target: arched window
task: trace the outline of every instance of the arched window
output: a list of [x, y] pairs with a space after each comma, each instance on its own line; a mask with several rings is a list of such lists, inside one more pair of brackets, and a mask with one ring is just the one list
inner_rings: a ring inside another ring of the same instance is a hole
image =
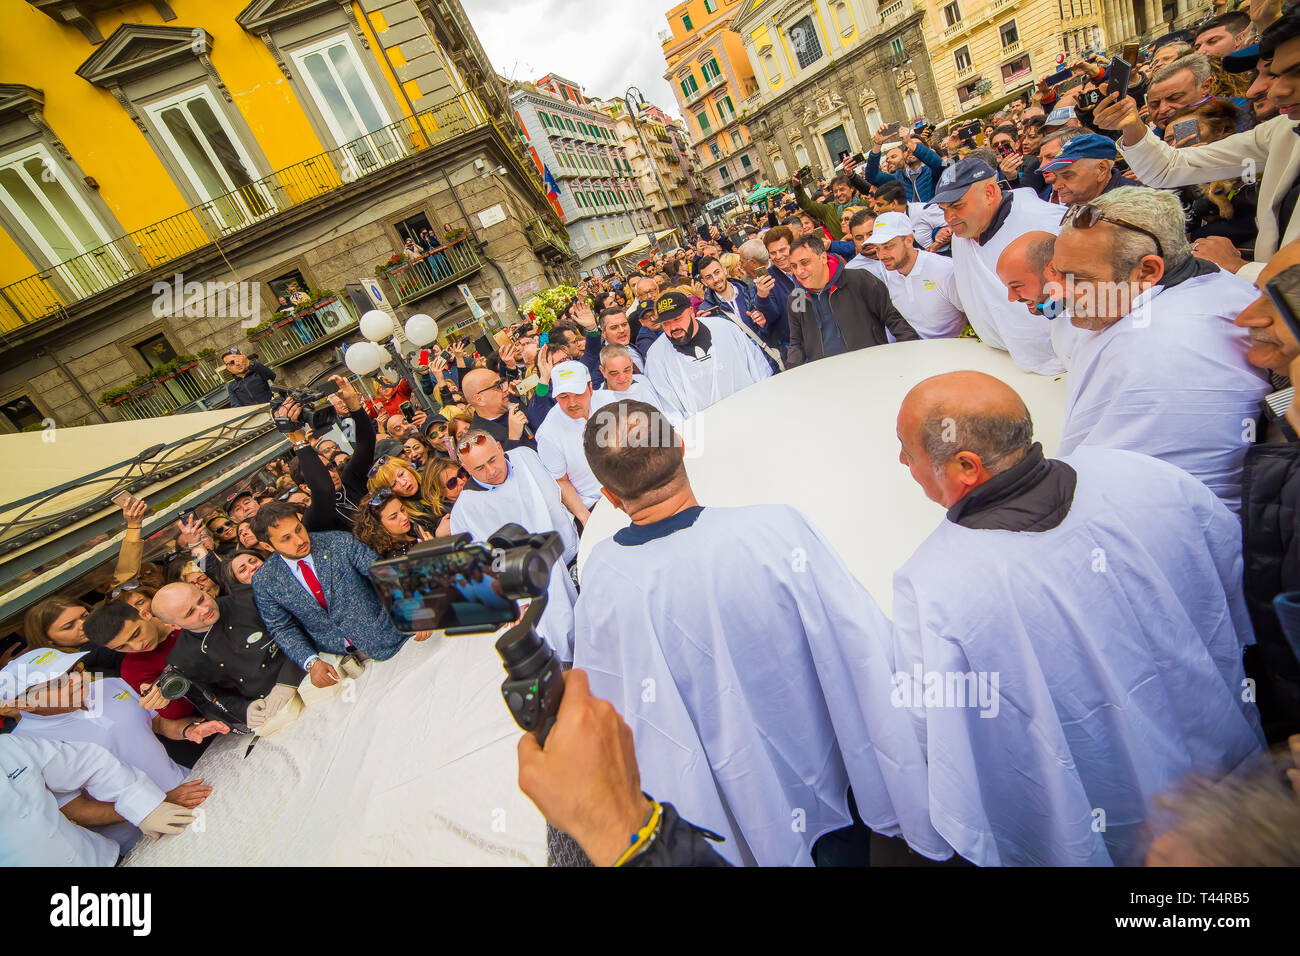
[[811, 16], [805, 16], [791, 27], [789, 34], [798, 64], [801, 69], [807, 67], [821, 58], [823, 53], [819, 37]]

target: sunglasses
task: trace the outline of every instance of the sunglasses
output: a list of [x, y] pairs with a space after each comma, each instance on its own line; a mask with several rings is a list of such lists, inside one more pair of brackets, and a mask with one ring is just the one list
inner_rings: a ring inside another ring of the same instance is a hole
[[227, 522], [228, 523], [214, 524], [209, 528], [212, 532], [220, 534], [233, 529], [233, 525]]
[[499, 380], [496, 382], [489, 386], [479, 390], [475, 396], [479, 396], [489, 391], [498, 390], [504, 388], [508, 383], [504, 380]]
[[1155, 243], [1158, 256], [1165, 257], [1161, 243], [1155, 234], [1139, 226], [1107, 216], [1104, 212], [1091, 204], [1073, 204], [1067, 211], [1061, 224], [1080, 229], [1090, 229], [1099, 222], [1106, 222], [1113, 225], [1143, 234], [1149, 238]]
[[462, 483], [468, 480], [468, 475], [464, 468], [460, 468], [456, 474], [450, 477], [444, 482], [445, 486], [448, 490], [453, 490]]
[[481, 433], [473, 438], [469, 438], [457, 444], [458, 452], [463, 455], [467, 453], [473, 448], [485, 444], [487, 440], [488, 436]]
[[136, 579], [132, 579], [112, 589], [110, 596], [110, 600], [115, 599], [121, 594], [138, 589], [141, 585], [140, 581]]
[[391, 456], [385, 455], [375, 461], [375, 462], [369, 470], [367, 474], [367, 479], [373, 479], [381, 467], [389, 461]]
[[395, 496], [395, 491], [390, 488], [384, 488], [374, 493], [367, 503], [370, 508], [375, 509], [381, 508], [387, 501]]

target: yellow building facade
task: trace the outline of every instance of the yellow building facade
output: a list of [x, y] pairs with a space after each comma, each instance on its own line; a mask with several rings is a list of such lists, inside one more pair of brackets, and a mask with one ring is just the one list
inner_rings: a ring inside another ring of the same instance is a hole
[[731, 21], [745, 0], [688, 0], [669, 9], [665, 15], [669, 30], [660, 36], [667, 67], [664, 77], [671, 85], [696, 153], [701, 184], [714, 198], [731, 192], [748, 193], [763, 175], [756, 150], [752, 148], [749, 128], [740, 121], [741, 103], [759, 88], [741, 36], [731, 28]]

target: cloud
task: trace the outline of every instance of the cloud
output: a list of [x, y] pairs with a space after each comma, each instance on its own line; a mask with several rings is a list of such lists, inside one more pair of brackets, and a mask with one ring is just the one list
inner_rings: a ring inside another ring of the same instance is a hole
[[668, 26], [659, 4], [622, 0], [599, 6], [580, 0], [532, 0], [526, 4], [516, 0], [467, 0], [463, 7], [494, 67], [502, 75], [515, 80], [534, 80], [548, 73], [560, 74], [582, 86], [587, 96], [597, 98], [620, 97], [629, 86], [638, 86], [649, 100], [673, 116], [681, 116], [671, 88], [663, 76], [667, 66], [657, 34]]

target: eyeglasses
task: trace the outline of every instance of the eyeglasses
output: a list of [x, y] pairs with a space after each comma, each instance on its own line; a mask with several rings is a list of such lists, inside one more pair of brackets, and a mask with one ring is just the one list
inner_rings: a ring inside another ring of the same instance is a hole
[[458, 452], [463, 455], [467, 453], [474, 447], [480, 446], [486, 443], [488, 436], [483, 432], [472, 438], [468, 438], [458, 443], [457, 446]]
[[389, 461], [391, 456], [385, 455], [378, 459], [374, 463], [367, 473], [367, 479], [373, 479], [381, 467]]
[[387, 501], [395, 496], [396, 492], [390, 488], [384, 488], [374, 493], [367, 503], [369, 508], [376, 509], [381, 508]]
[[135, 590], [141, 587], [141, 582], [137, 579], [131, 579], [112, 589], [110, 596], [110, 600], [115, 599], [123, 593]]
[[498, 381], [489, 386], [479, 390], [476, 394], [476, 397], [480, 396], [486, 392], [501, 389], [507, 385], [506, 380], [498, 380]]
[[456, 472], [456, 474], [446, 479], [444, 483], [447, 490], [453, 490], [462, 483], [468, 480], [468, 474], [463, 467]]
[[1080, 229], [1090, 229], [1098, 222], [1106, 222], [1113, 225], [1143, 234], [1149, 238], [1155, 243], [1158, 256], [1165, 257], [1161, 243], [1156, 235], [1144, 228], [1106, 215], [1104, 211], [1090, 204], [1073, 204], [1067, 211], [1061, 224]]
[[228, 523], [214, 524], [209, 528], [213, 532], [219, 534], [233, 529], [233, 525], [227, 522]]

